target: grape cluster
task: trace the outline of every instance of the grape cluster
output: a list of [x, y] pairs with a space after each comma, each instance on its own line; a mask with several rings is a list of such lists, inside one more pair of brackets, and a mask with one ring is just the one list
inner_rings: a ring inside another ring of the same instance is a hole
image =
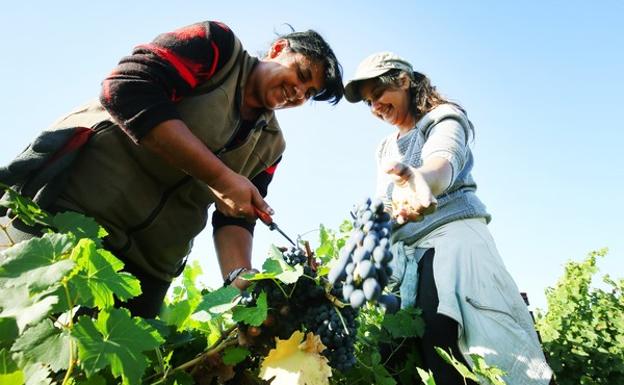
[[306, 263], [307, 259], [307, 255], [303, 249], [294, 247], [291, 247], [282, 252], [284, 260], [291, 266], [302, 265]]
[[254, 306], [260, 294], [265, 291], [269, 307], [269, 313], [264, 323], [258, 327], [239, 324], [239, 329], [244, 337], [246, 345], [262, 355], [262, 351], [273, 343], [273, 335], [283, 339], [289, 338], [296, 329], [310, 331], [319, 336], [326, 348], [322, 353], [327, 357], [332, 367], [344, 371], [355, 365], [354, 347], [357, 330], [357, 319], [358, 311], [350, 306], [338, 307], [331, 301], [340, 296], [342, 288], [339, 283], [327, 294], [325, 288], [326, 282], [318, 278], [316, 270], [304, 250], [295, 248], [281, 249], [285, 261], [291, 266], [302, 265], [304, 274], [292, 285], [279, 284], [269, 279], [256, 281], [252, 286], [241, 294], [241, 304], [245, 306]]
[[391, 218], [389, 214], [385, 212], [383, 203], [379, 200], [372, 202], [369, 198], [364, 201], [356, 206], [353, 213], [353, 230], [344, 247], [340, 250], [337, 262], [330, 271], [328, 275], [328, 281], [335, 286], [337, 282], [342, 282], [342, 298], [354, 308], [359, 308], [367, 301], [378, 301], [392, 311], [398, 308], [396, 297], [382, 294], [383, 289], [387, 284], [393, 269], [388, 265], [392, 258], [392, 254], [390, 250]]
[[319, 336], [326, 348], [322, 353], [328, 358], [330, 366], [342, 371], [350, 369], [356, 363], [354, 346], [357, 330], [357, 310], [347, 306], [341, 309], [335, 306], [330, 302], [326, 301], [319, 304], [319, 306], [309, 307], [305, 313], [303, 319], [307, 329]]

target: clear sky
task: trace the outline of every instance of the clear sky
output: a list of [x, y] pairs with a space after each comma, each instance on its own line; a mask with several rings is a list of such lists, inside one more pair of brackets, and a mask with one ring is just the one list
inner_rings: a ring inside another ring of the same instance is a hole
[[[555, 283], [567, 259], [581, 259], [591, 250], [609, 246], [611, 253], [600, 264], [602, 271], [617, 277], [624, 277], [623, 198], [624, 177], [622, 103], [624, 84], [624, 3], [617, 1], [430, 2], [326, 1], [194, 1], [170, 2], [113, 0], [104, 2], [66, 1], [40, 2], [13, 2], [2, 7], [0, 28], [3, 44], [0, 77], [3, 88], [0, 98], [0, 164], [8, 163], [36, 134], [66, 112], [98, 94], [101, 80], [133, 46], [149, 41], [158, 34], [205, 19], [224, 21], [233, 29], [251, 54], [264, 53], [277, 32], [287, 32], [284, 22], [298, 29], [316, 29], [328, 40], [341, 61], [348, 79], [361, 59], [379, 50], [392, 50], [411, 61], [416, 69], [427, 74], [442, 93], [465, 106], [476, 128], [474, 175], [478, 184], [478, 193], [494, 217], [490, 228], [510, 272], [535, 305], [545, 308], [544, 288]], [[304, 234], [316, 245], [319, 222], [336, 229], [356, 200], [373, 194], [375, 181], [374, 148], [393, 128], [372, 117], [364, 105], [353, 105], [344, 101], [335, 107], [319, 102], [277, 113], [289, 144], [282, 163], [278, 169], [267, 200], [276, 211], [275, 220], [289, 235]], [[192, 258], [201, 261], [206, 273], [204, 281], [216, 287], [220, 281], [209, 228], [197, 238]], [[271, 242], [284, 244], [283, 240], [260, 225], [256, 229], [254, 264], [260, 267]]]

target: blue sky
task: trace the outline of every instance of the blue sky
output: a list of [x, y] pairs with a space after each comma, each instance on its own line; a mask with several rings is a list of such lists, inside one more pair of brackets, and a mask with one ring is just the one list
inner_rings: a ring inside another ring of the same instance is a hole
[[[379, 50], [392, 50], [411, 61], [416, 69], [427, 74], [442, 93], [465, 106], [476, 128], [474, 175], [478, 184], [478, 193], [494, 217], [490, 227], [508, 269], [536, 306], [545, 308], [544, 288], [554, 284], [568, 258], [579, 260], [591, 250], [609, 246], [611, 252], [600, 264], [602, 271], [616, 277], [624, 277], [624, 238], [622, 234], [624, 171], [623, 151], [624, 127], [619, 112], [624, 80], [624, 4], [616, 1], [443, 2], [401, 1], [383, 4], [375, 1], [318, 1], [235, 2], [185, 1], [174, 5], [150, 1], [91, 3], [82, 1], [16, 2], [4, 6], [0, 18], [0, 33], [4, 37], [0, 74], [3, 89], [0, 106], [0, 163], [8, 163], [37, 133], [67, 111], [98, 94], [100, 81], [133, 46], [149, 41], [159, 33], [207, 19], [224, 21], [237, 33], [250, 53], [264, 53], [277, 32], [286, 32], [285, 22], [299, 29], [316, 29], [329, 41], [341, 61], [348, 79], [361, 59]], [[313, 231], [305, 237], [316, 243], [319, 223], [336, 228], [356, 200], [373, 194], [375, 181], [374, 150], [379, 140], [393, 129], [372, 117], [364, 106], [342, 102], [334, 108], [322, 102], [278, 113], [289, 146], [269, 191], [268, 201], [276, 211], [275, 221], [292, 236]], [[216, 286], [220, 281], [209, 228], [197, 238], [192, 258], [201, 262], [206, 273], [203, 281]], [[258, 225], [254, 250], [254, 263], [260, 267], [270, 243], [284, 244], [279, 236]]]

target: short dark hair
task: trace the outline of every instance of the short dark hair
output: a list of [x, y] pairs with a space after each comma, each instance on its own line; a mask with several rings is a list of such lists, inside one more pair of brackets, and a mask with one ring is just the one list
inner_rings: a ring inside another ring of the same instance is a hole
[[308, 30], [301, 32], [293, 32], [280, 36], [279, 38], [288, 40], [290, 49], [294, 52], [302, 54], [314, 61], [318, 62], [324, 65], [325, 71], [325, 85], [324, 89], [311, 98], [317, 101], [328, 101], [334, 105], [340, 101], [344, 94], [342, 75], [342, 67], [328, 43], [322, 38], [320, 34], [313, 30]]

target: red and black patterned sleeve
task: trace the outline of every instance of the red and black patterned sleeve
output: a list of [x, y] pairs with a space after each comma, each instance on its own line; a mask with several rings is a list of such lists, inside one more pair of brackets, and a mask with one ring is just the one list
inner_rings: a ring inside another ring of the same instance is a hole
[[[212, 217], [213, 234], [220, 228], [227, 225], [234, 225], [242, 227], [248, 230], [253, 235], [255, 226], [255, 222], [249, 222], [245, 219], [226, 216], [217, 210], [215, 210]], [[276, 169], [281, 160], [281, 156], [274, 164], [263, 171], [255, 177], [251, 179], [251, 181], [259, 191], [262, 197], [266, 197], [268, 190], [268, 186], [272, 180]]]
[[197, 86], [209, 79], [222, 68], [232, 54], [234, 46], [234, 35], [228, 27], [218, 22], [208, 21], [188, 26], [172, 32], [161, 34], [151, 43], [137, 46], [131, 55], [123, 58], [109, 76], [102, 82], [101, 103], [126, 132], [130, 136], [137, 142], [154, 127], [163, 121], [180, 118], [174, 103], [183, 98]]

